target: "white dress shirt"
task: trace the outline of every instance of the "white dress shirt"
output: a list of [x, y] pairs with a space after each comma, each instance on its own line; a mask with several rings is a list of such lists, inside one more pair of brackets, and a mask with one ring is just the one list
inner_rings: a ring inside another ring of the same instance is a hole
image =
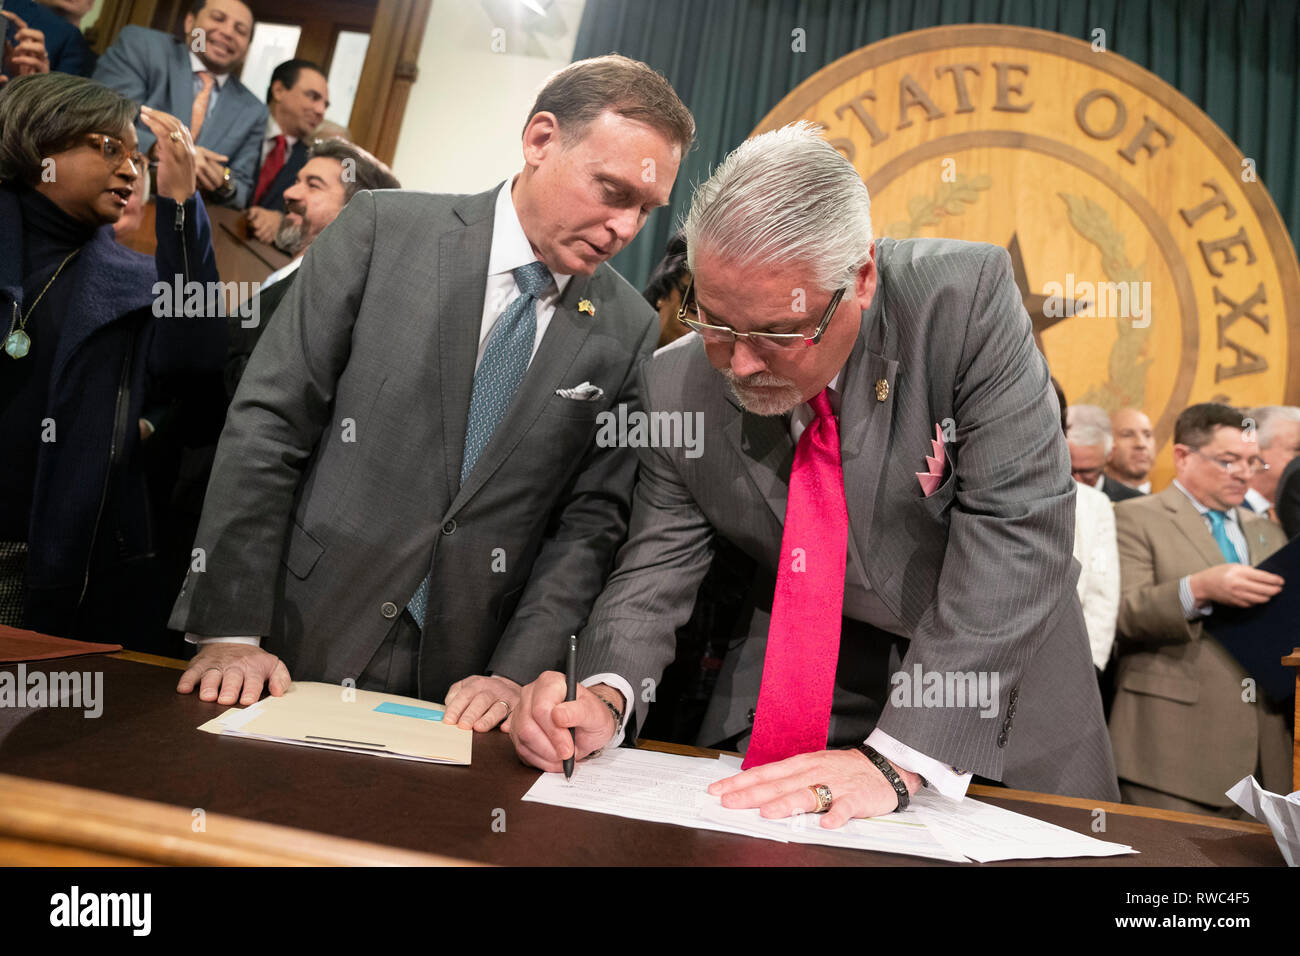
[[1245, 503], [1252, 511], [1268, 517], [1268, 513], [1272, 508], [1274, 504], [1253, 488], [1248, 488], [1245, 497]]
[[274, 272], [261, 282], [259, 291], [262, 291], [283, 279], [294, 272], [301, 266], [304, 253], [300, 254], [284, 266]]
[[1082, 568], [1077, 588], [1082, 606], [1093, 660], [1096, 668], [1104, 670], [1109, 660], [1115, 636], [1120, 588], [1119, 561], [1113, 503], [1104, 493], [1083, 483], [1077, 483], [1074, 554]]

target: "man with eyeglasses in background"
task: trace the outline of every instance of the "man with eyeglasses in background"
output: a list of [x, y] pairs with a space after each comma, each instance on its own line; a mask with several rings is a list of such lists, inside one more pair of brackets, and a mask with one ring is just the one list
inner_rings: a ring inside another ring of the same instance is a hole
[[[866, 187], [856, 169], [807, 123], [756, 136], [738, 147], [696, 193], [684, 227], [692, 277], [680, 314], [692, 330], [641, 367], [641, 396], [649, 413], [692, 416], [704, 433], [698, 448], [642, 447], [628, 540], [579, 640], [577, 698], [565, 704], [565, 676], [549, 671], [525, 688], [510, 729], [521, 759], [549, 772], [623, 738], [627, 713], [639, 728], [709, 565], [714, 533], [732, 541], [758, 563], [749, 627], [728, 651], [697, 742], [745, 751], [744, 771], [709, 788], [730, 808], [758, 807], [766, 818], [823, 812], [823, 828], [904, 808], [921, 785], [960, 800], [974, 774], [1033, 790], [1111, 800], [1119, 796], [1070, 553], [1076, 497], [1056, 400], [1003, 248], [941, 239], [873, 240]], [[926, 674], [967, 675], [993, 690], [984, 702], [922, 695]]]
[[1290, 738], [1282, 714], [1260, 695], [1246, 694], [1246, 672], [1213, 636], [1213, 603], [1241, 607], [1265, 603], [1281, 592], [1283, 578], [1252, 567], [1282, 546], [1287, 538], [1275, 524], [1241, 507], [1250, 479], [1263, 466], [1254, 432], [1240, 412], [1223, 404], [1207, 403], [1187, 407], [1176, 420], [1173, 451], [1176, 480], [1158, 494], [1118, 503], [1115, 510], [1121, 569], [1121, 599], [1117, 626], [1119, 658], [1116, 694], [1109, 725], [1124, 801], [1166, 809], [1234, 817], [1241, 813], [1224, 792], [1244, 776], [1254, 773], [1270, 791], [1290, 791]]

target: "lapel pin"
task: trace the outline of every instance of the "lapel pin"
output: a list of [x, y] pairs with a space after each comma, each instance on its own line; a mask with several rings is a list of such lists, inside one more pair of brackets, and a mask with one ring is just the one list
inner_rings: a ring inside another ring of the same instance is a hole
[[593, 303], [588, 299], [581, 299], [577, 306], [578, 311], [585, 313], [593, 317], [596, 315]]
[[875, 394], [878, 402], [884, 402], [888, 398], [889, 392], [889, 385], [886, 379], [879, 379], [875, 386]]

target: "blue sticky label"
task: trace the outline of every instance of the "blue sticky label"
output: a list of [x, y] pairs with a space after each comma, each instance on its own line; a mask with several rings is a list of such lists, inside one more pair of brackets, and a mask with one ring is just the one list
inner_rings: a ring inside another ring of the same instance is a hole
[[439, 709], [420, 707], [392, 702], [383, 702], [375, 708], [376, 712], [393, 714], [429, 720], [441, 721], [444, 715], [444, 711]]

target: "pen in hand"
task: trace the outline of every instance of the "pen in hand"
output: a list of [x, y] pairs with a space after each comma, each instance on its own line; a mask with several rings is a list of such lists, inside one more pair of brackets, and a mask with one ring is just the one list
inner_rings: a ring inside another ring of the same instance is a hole
[[[568, 641], [568, 647], [566, 659], [566, 702], [574, 701], [576, 697], [576, 662], [577, 642], [576, 635], [571, 635]], [[570, 780], [573, 773], [576, 753], [576, 728], [571, 728], [570, 732], [574, 743], [574, 753], [563, 761], [563, 768], [566, 781]]]

